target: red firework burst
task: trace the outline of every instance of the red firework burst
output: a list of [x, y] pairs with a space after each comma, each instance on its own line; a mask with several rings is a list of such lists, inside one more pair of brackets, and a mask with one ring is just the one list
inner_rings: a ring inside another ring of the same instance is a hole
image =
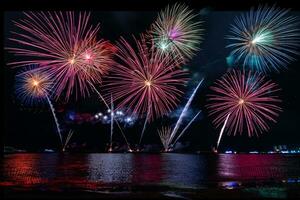
[[12, 32], [14, 36], [10, 40], [14, 42], [17, 47], [6, 48], [11, 52], [18, 56], [21, 60], [17, 62], [11, 62], [10, 65], [17, 66], [23, 66], [33, 64], [38, 64], [41, 68], [45, 68], [53, 78], [53, 94], [56, 99], [63, 95], [67, 101], [74, 91], [76, 98], [80, 95], [83, 96], [89, 95], [89, 91], [92, 85], [101, 83], [102, 77], [107, 71], [109, 67], [113, 62], [112, 55], [114, 48], [108, 41], [101, 40], [97, 41], [96, 36], [99, 29], [99, 24], [95, 27], [89, 25], [90, 13], [81, 13], [76, 18], [74, 12], [30, 12], [25, 14], [26, 18], [14, 23], [20, 30], [20, 32]]
[[221, 79], [216, 81], [214, 86], [210, 87], [215, 93], [208, 95], [209, 104], [207, 106], [210, 115], [214, 117], [213, 124], [218, 128], [223, 125], [228, 115], [229, 115], [227, 124], [228, 130], [228, 134], [236, 135], [238, 131], [241, 135], [246, 129], [249, 137], [250, 137], [269, 130], [269, 121], [276, 122], [276, 119], [282, 110], [277, 104], [282, 101], [274, 94], [281, 89], [279, 89], [278, 85], [267, 79], [262, 75], [256, 72], [252, 73], [250, 70], [247, 74], [245, 71], [234, 70], [224, 75]]
[[140, 42], [134, 37], [137, 49], [136, 51], [125, 39], [121, 38], [119, 42], [117, 42], [117, 51], [116, 56], [118, 60], [115, 66], [111, 68], [111, 72], [107, 81], [105, 89], [109, 94], [106, 98], [110, 98], [110, 92], [113, 96], [113, 99], [117, 101], [118, 107], [128, 108], [132, 112], [140, 116], [147, 113], [147, 118], [150, 120], [163, 115], [167, 113], [177, 105], [178, 99], [182, 93], [181, 87], [186, 84], [187, 78], [186, 79], [187, 72], [175, 66], [176, 61], [167, 57], [163, 57], [152, 47], [148, 48], [144, 37], [142, 34]]

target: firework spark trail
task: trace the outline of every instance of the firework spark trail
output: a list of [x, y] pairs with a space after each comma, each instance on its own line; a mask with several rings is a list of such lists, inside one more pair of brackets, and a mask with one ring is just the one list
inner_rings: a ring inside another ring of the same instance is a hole
[[54, 107], [51, 101], [48, 96], [47, 94], [46, 97], [48, 103], [54, 119], [56, 126], [58, 134], [60, 139], [61, 145], [63, 145], [63, 142], [60, 128], [57, 117], [56, 116]]
[[162, 129], [161, 130], [157, 130], [161, 141], [164, 147], [165, 152], [167, 152], [169, 149], [169, 145], [168, 141], [170, 137], [171, 133], [171, 131], [172, 131], [170, 127], [162, 127]]
[[[92, 83], [91, 86], [93, 89], [97, 94], [99, 98], [103, 101], [107, 108], [107, 109], [111, 109], [110, 108], [106, 101], [101, 94], [95, 87]], [[123, 137], [127, 145], [129, 150], [131, 150], [129, 143], [121, 127], [116, 119], [114, 117], [115, 122], [117, 125], [119, 129], [120, 130]]]
[[101, 94], [92, 83], [88, 81], [88, 82], [93, 90], [96, 92], [101, 101], [103, 101], [103, 102], [107, 108], [107, 109], [111, 109], [110, 108], [108, 104]]
[[65, 151], [65, 149], [67, 146], [70, 140], [73, 135], [74, 131], [70, 130], [65, 141], [65, 143], [63, 147], [63, 151]]
[[70, 130], [67, 137], [65, 144], [65, 146], [67, 146], [70, 140], [74, 133], [74, 131], [72, 130]]
[[[145, 120], [141, 134], [139, 142], [139, 146], [141, 144], [143, 136], [144, 136], [144, 133], [146, 129], [146, 126], [148, 122], [151, 110], [151, 105], [148, 101], [148, 105], [150, 105], [148, 108]], [[149, 99], [148, 100], [149, 102]]]
[[191, 103], [198, 89], [202, 83], [204, 79], [204, 78], [198, 83], [197, 87], [194, 90], [188, 101], [185, 106], [181, 114], [180, 115], [178, 120], [171, 134], [170, 138], [168, 142], [171, 143], [171, 142], [176, 134], [178, 130], [187, 111], [188, 110]]
[[33, 104], [39, 102], [37, 103], [47, 102], [49, 106], [53, 116], [58, 134], [60, 139], [61, 145], [63, 145], [63, 142], [60, 128], [58, 120], [55, 113], [55, 109], [49, 97], [49, 95], [53, 85], [53, 80], [51, 75], [46, 71], [36, 68], [36, 65], [32, 65], [28, 67], [23, 71], [22, 71], [16, 75], [16, 93], [17, 97], [21, 99], [23, 103]]
[[111, 127], [110, 142], [110, 148], [112, 148], [112, 144], [113, 130], [114, 122], [113, 124], [114, 120], [114, 109], [113, 98], [111, 94]]
[[207, 107], [209, 112], [209, 116], [214, 117], [213, 124], [218, 128], [222, 126], [228, 114], [230, 113], [227, 124], [228, 130], [228, 134], [236, 135], [238, 133], [242, 134], [243, 132], [247, 131], [249, 138], [270, 129], [270, 122], [276, 123], [276, 119], [282, 110], [280, 106], [281, 100], [276, 94], [280, 89], [278, 85], [267, 79], [262, 74], [257, 72], [253, 73], [252, 71], [247, 72], [239, 70], [232, 70], [224, 75], [218, 80], [215, 83], [211, 88], [214, 93], [208, 95], [208, 103]]
[[228, 114], [225, 121], [223, 126], [221, 130], [218, 138], [217, 145], [216, 149], [218, 149], [218, 147], [219, 145], [224, 132], [228, 119], [230, 115], [230, 113], [228, 113]]
[[99, 30], [99, 23], [96, 27], [89, 25], [90, 13], [80, 13], [77, 18], [74, 12], [29, 12], [25, 14], [25, 18], [13, 23], [19, 29], [18, 32], [12, 32], [13, 36], [9, 39], [14, 42], [16, 47], [8, 47], [7, 50], [20, 58], [20, 61], [8, 63], [19, 68], [20, 67], [31, 64], [38, 64], [40, 68], [47, 70], [53, 77], [53, 84], [52, 93], [55, 100], [63, 96], [67, 102], [72, 93], [77, 97], [80, 96], [84, 97], [90, 95], [90, 85], [85, 83], [88, 81], [93, 84], [101, 84], [102, 80], [102, 76], [106, 74], [108, 69], [113, 63], [112, 57], [115, 50], [113, 45], [104, 40], [97, 40], [97, 34]]
[[298, 17], [288, 16], [289, 10], [273, 7], [268, 8], [266, 5], [265, 7], [260, 7], [256, 10], [252, 9], [247, 13], [235, 18], [234, 22], [231, 26], [230, 35], [225, 38], [231, 43], [226, 47], [231, 49], [231, 56], [235, 59], [235, 63], [243, 66], [243, 67], [256, 69], [264, 72], [273, 70], [277, 71], [291, 62], [295, 60], [294, 56], [299, 54], [300, 31], [299, 26], [299, 21]]
[[139, 142], [139, 146], [141, 144], [144, 133], [146, 129], [146, 127], [148, 120], [150, 111], [148, 111], [145, 119], [143, 127], [140, 138]]
[[202, 111], [200, 110], [190, 121], [187, 125], [178, 136], [175, 140], [172, 145], [173, 145], [174, 147], [177, 142], [189, 127], [197, 117]]

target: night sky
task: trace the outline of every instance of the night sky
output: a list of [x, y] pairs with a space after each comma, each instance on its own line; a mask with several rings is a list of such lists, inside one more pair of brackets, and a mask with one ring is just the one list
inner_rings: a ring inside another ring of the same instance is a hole
[[[185, 93], [178, 108], [182, 108], [185, 104], [193, 89], [201, 78], [205, 78], [204, 82], [198, 91], [192, 103], [192, 113], [203, 110], [202, 114], [190, 128], [181, 140], [190, 143], [190, 148], [197, 150], [209, 150], [216, 142], [219, 131], [212, 126], [211, 118], [207, 116], [207, 111], [204, 107], [206, 103], [206, 95], [209, 91], [208, 87], [230, 69], [226, 62], [226, 58], [230, 51], [224, 47], [228, 44], [224, 37], [229, 33], [229, 27], [235, 17], [246, 11], [244, 7], [240, 10], [217, 9], [212, 6], [202, 7], [187, 3], [191, 8], [200, 13], [198, 19], [204, 21], [204, 39], [196, 56], [183, 67], [189, 69], [190, 80], [188, 86], [184, 89]], [[19, 148], [32, 150], [48, 148], [57, 148], [59, 144], [55, 129], [55, 125], [49, 109], [46, 104], [34, 107], [22, 106], [15, 97], [14, 88], [15, 74], [18, 70], [4, 66], [5, 89], [4, 94], [4, 113], [5, 125], [4, 144]], [[240, 150], [267, 149], [274, 145], [287, 144], [299, 144], [300, 138], [299, 130], [300, 119], [299, 115], [300, 109], [299, 105], [300, 95], [299, 85], [300, 63], [300, 54], [295, 61], [279, 73], [273, 72], [267, 74], [268, 78], [279, 84], [282, 89], [280, 95], [283, 101], [282, 105], [283, 111], [278, 119], [278, 123], [271, 125], [271, 130], [257, 138], [248, 138], [246, 133], [242, 136], [224, 136], [220, 148]], [[91, 12], [91, 23], [95, 25], [99, 21], [101, 28], [98, 36], [114, 43], [122, 36], [132, 42], [132, 35], [138, 36], [139, 33], [145, 32], [156, 18], [159, 10], [163, 9], [164, 5], [157, 5], [142, 11], [126, 9], [122, 11], [98, 11], [94, 8]], [[81, 144], [86, 143], [88, 148], [102, 151], [109, 139], [110, 126], [99, 123], [94, 124], [89, 122], [80, 124], [66, 123], [69, 112], [94, 114], [106, 110], [95, 94], [85, 99], [81, 99], [76, 102], [72, 100], [66, 104], [62, 102], [54, 103], [60, 123], [67, 130], [71, 127], [75, 132], [71, 142]], [[164, 125], [175, 124], [179, 112], [173, 112], [171, 117], [165, 117], [157, 120], [147, 127], [143, 141], [144, 144], [161, 144], [156, 129]], [[19, 11], [15, 12], [4, 12], [4, 46], [12, 46], [8, 39], [10, 32], [16, 30], [11, 21], [20, 19], [25, 16]], [[142, 129], [143, 120], [139, 120], [131, 127], [124, 129], [126, 135], [131, 144], [138, 143], [139, 135]], [[4, 63], [18, 59], [5, 51]], [[119, 131], [115, 128], [114, 140], [124, 143]], [[290, 14], [300, 18], [300, 12], [293, 10]], [[258, 5], [253, 2], [253, 6]]]

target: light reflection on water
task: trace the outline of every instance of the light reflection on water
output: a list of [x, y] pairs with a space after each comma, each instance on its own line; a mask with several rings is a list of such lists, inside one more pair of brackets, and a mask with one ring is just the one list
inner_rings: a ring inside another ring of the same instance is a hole
[[87, 179], [91, 181], [95, 181], [95, 182], [99, 181], [107, 183], [131, 182], [132, 178], [132, 174], [133, 168], [132, 163], [133, 165], [133, 155], [131, 154], [89, 154], [88, 156], [87, 154], [88, 170], [87, 169], [88, 173]]
[[202, 155], [176, 154], [164, 154], [163, 156], [162, 154], [163, 162], [163, 170], [166, 172], [164, 178], [164, 182], [183, 185], [188, 186], [201, 186], [203, 181], [207, 178], [207, 173], [206, 168], [207, 166], [206, 157]]
[[5, 155], [4, 160], [3, 177], [1, 177], [0, 186], [8, 186], [22, 188], [32, 188], [36, 187], [45, 189], [60, 190], [73, 188], [99, 190], [118, 185], [134, 186], [139, 185], [161, 185], [179, 188], [184, 187], [197, 188], [214, 186], [219, 187], [224, 187], [230, 189], [241, 186], [242, 182], [264, 180], [269, 181], [298, 180], [300, 176], [300, 156], [268, 155], [209, 155], [181, 154], [54, 154], [13, 154]]
[[283, 179], [287, 177], [300, 177], [299, 160], [299, 156], [295, 156], [291, 157], [279, 155], [266, 155], [264, 154], [260, 155], [246, 154], [242, 154], [235, 156], [226, 154], [218, 155], [217, 169], [219, 177], [223, 179], [232, 180], [262, 180], [275, 179], [279, 180]]

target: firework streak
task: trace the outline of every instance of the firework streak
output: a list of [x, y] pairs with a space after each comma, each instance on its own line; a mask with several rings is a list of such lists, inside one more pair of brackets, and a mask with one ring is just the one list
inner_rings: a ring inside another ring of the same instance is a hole
[[185, 106], [182, 112], [179, 117], [178, 121], [177, 121], [175, 126], [173, 130], [169, 139], [169, 143], [171, 143], [171, 142], [175, 136], [181, 124], [183, 119], [186, 114], [187, 110], [188, 110], [191, 103], [198, 89], [202, 83], [204, 79], [202, 79], [198, 84], [196, 88], [194, 90], [188, 101]]
[[176, 143], [182, 136], [189, 127], [194, 121], [202, 111], [200, 110], [192, 119], [191, 121], [190, 119], [190, 121], [187, 125], [181, 132], [175, 140], [172, 145], [174, 146]]
[[171, 135], [171, 131], [172, 131], [170, 127], [162, 127], [162, 129], [161, 130], [157, 130], [162, 143], [164, 147], [164, 150], [166, 153], [169, 149], [169, 142], [168, 142]]
[[217, 145], [216, 149], [218, 149], [220, 142], [224, 132], [228, 119], [230, 115], [230, 113], [229, 113], [226, 118], [223, 126], [220, 132], [219, 137], [217, 143]]

